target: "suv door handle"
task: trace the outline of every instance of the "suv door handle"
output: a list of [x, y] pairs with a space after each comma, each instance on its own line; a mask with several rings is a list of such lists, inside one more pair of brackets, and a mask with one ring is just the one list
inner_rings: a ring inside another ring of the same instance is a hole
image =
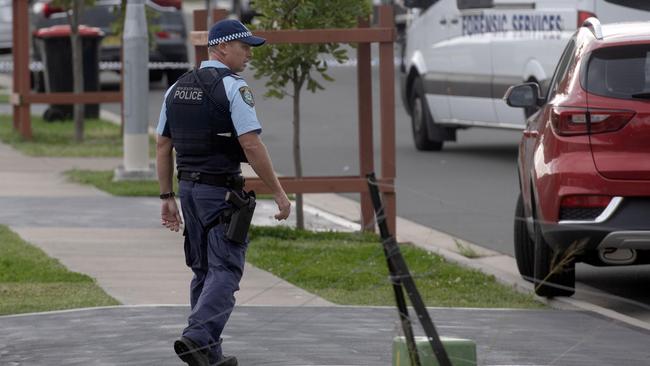
[[538, 131], [530, 130], [524, 130], [523, 132], [523, 136], [526, 137], [531, 138], [535, 138], [539, 136], [539, 132]]

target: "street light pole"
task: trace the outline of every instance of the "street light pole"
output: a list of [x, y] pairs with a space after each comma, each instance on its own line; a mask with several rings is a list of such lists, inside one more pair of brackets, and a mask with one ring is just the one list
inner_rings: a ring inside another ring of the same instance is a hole
[[206, 0], [206, 6], [207, 14], [206, 23], [208, 27], [208, 30], [212, 23], [212, 8], [213, 8], [211, 0]]
[[149, 50], [147, 24], [145, 12], [145, 0], [127, 0], [123, 37], [123, 61], [122, 65], [123, 81], [124, 132], [123, 139], [124, 157], [122, 166], [118, 167], [115, 173], [115, 180], [132, 180], [155, 179], [154, 170], [149, 158], [148, 111], [149, 75], [148, 65], [149, 61]]

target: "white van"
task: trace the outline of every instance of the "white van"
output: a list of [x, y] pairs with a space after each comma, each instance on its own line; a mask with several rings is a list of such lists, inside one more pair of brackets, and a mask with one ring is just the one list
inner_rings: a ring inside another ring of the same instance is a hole
[[403, 5], [416, 10], [407, 31], [406, 42], [402, 51], [402, 66], [401, 90], [404, 104], [411, 117], [415, 147], [420, 150], [441, 150], [444, 141], [456, 141], [456, 129], [476, 126], [494, 128], [523, 129], [526, 117], [535, 111], [509, 108], [501, 98], [509, 86], [528, 81], [538, 82], [544, 90], [567, 41], [585, 19], [596, 15], [603, 23], [626, 21], [650, 20], [650, 0], [405, 0]]

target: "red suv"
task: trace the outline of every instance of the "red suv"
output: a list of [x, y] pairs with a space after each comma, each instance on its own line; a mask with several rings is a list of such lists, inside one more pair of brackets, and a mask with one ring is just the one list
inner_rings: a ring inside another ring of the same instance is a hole
[[536, 293], [541, 296], [571, 296], [575, 290], [575, 262], [584, 262], [598, 266], [650, 264], [650, 124], [650, 23], [626, 23], [603, 25], [595, 18], [589, 18], [571, 38], [558, 63], [546, 97], [540, 97], [539, 85], [531, 83], [510, 87], [504, 98], [511, 107], [540, 108], [528, 119], [519, 147], [518, 168], [521, 192], [515, 213], [515, 255], [519, 270], [524, 278], [534, 282]]

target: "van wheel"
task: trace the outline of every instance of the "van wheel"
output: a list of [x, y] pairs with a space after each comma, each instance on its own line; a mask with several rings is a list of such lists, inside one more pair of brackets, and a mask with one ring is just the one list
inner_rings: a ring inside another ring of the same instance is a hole
[[535, 244], [531, 237], [527, 226], [522, 196], [520, 192], [517, 200], [514, 221], [514, 245], [515, 257], [518, 269], [522, 277], [529, 282], [533, 282], [534, 268], [534, 262]]
[[559, 253], [553, 250], [544, 239], [540, 227], [536, 223], [535, 228], [535, 238], [534, 242], [535, 246], [534, 261], [534, 283], [535, 293], [540, 296], [546, 297], [567, 296], [572, 296], [575, 292], [575, 260], [571, 259], [568, 263], [559, 268], [559, 263], [563, 257], [563, 253]]
[[444, 140], [433, 140], [429, 138], [428, 129], [430, 124], [434, 123], [425, 100], [423, 87], [421, 79], [417, 78], [414, 82], [410, 100], [411, 108], [411, 117], [413, 137], [416, 149], [426, 151], [441, 151]]

